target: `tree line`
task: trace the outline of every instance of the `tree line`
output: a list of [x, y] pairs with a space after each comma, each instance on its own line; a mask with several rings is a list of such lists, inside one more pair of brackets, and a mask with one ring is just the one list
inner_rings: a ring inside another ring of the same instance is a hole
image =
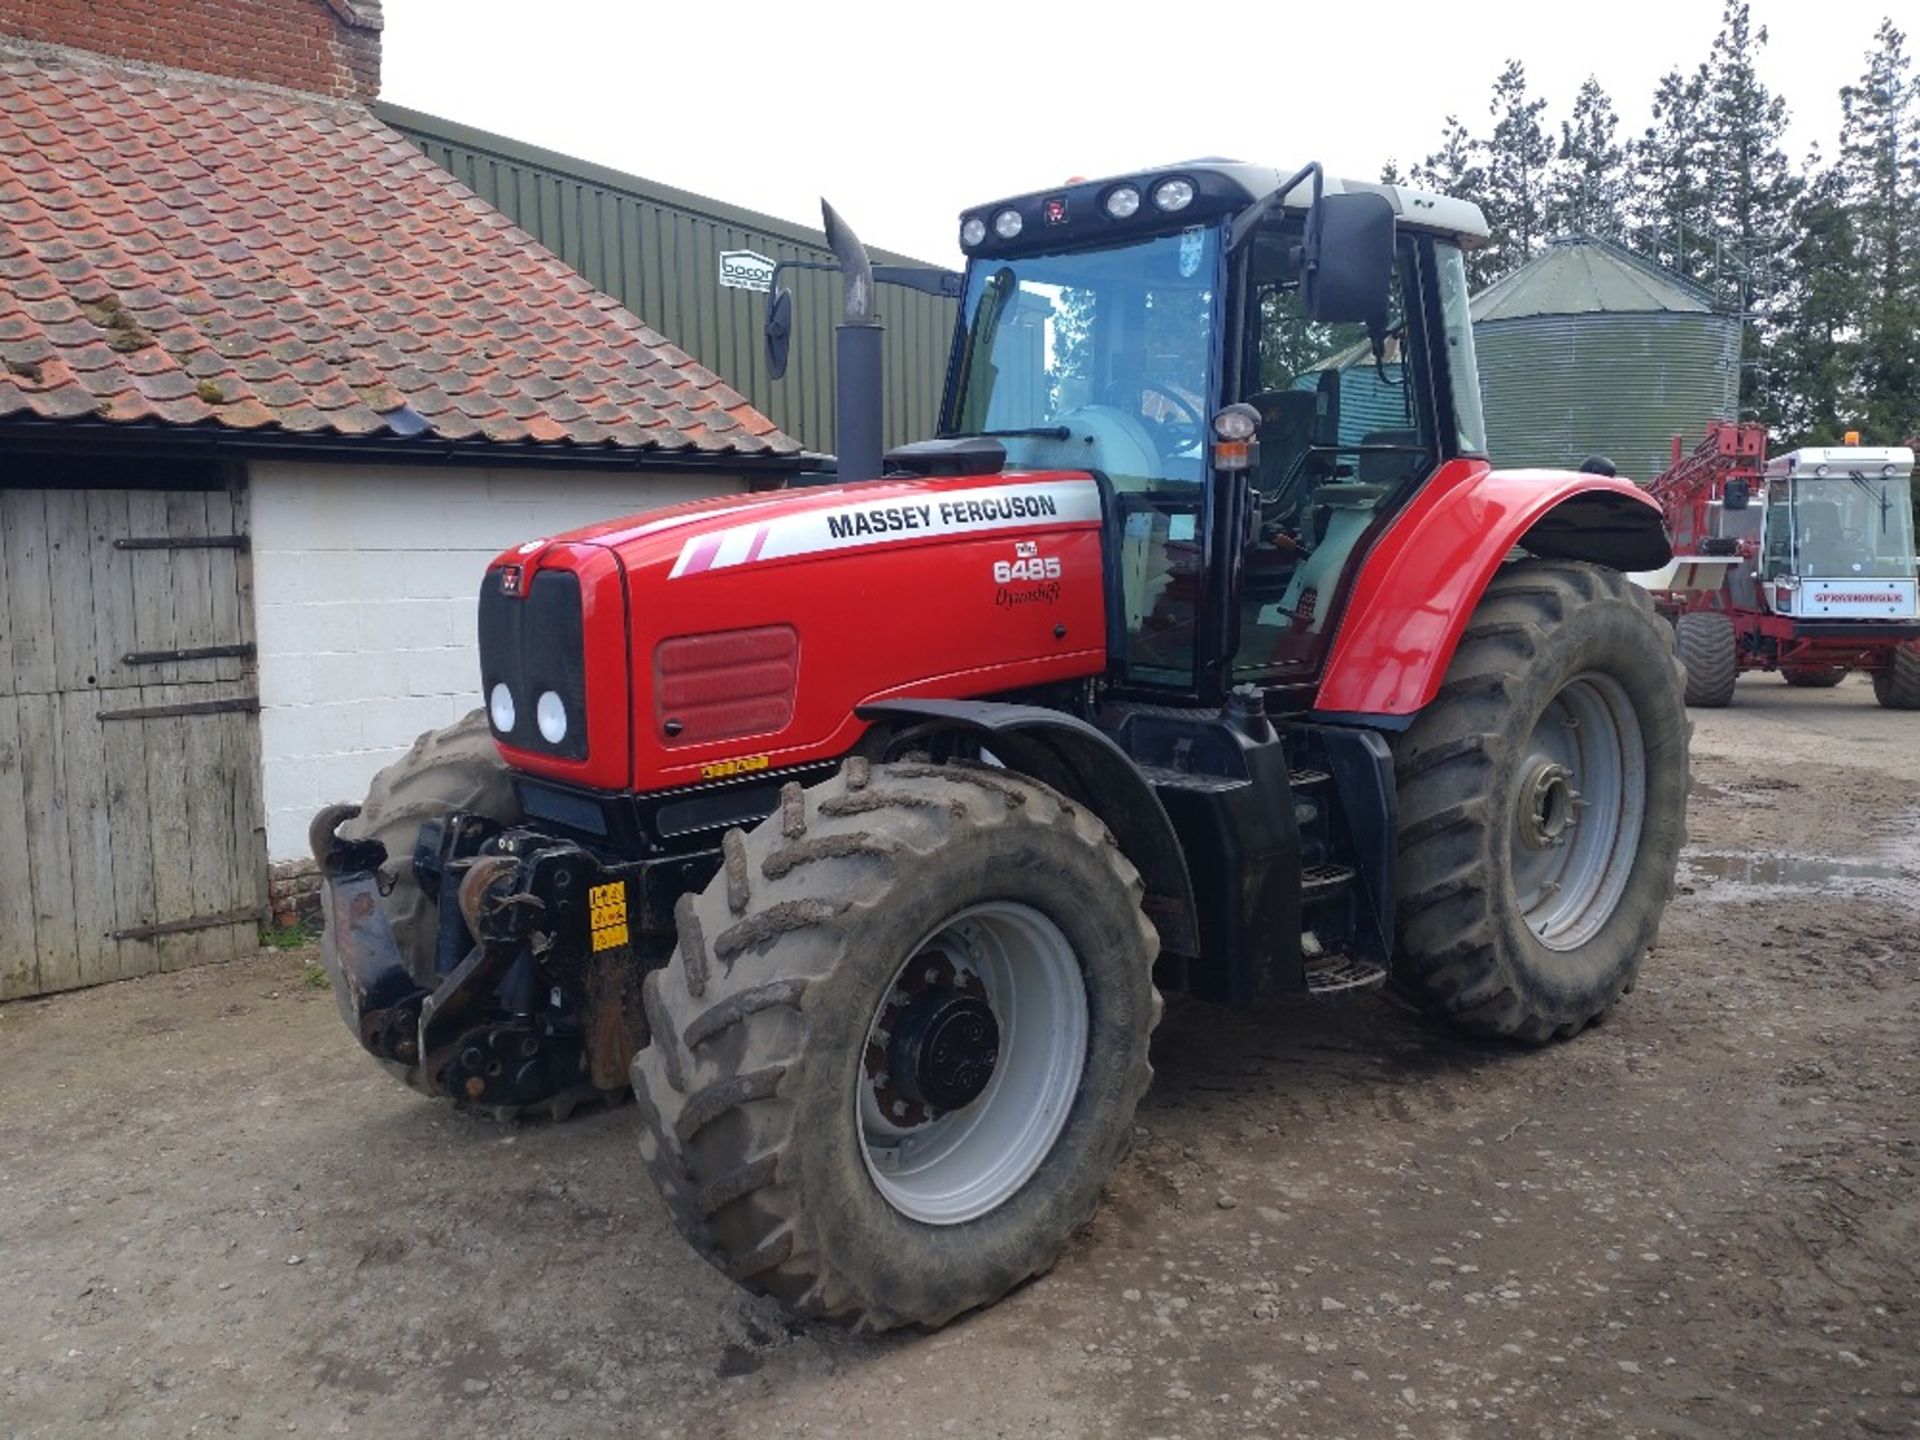
[[1547, 98], [1530, 93], [1524, 63], [1511, 59], [1494, 82], [1485, 120], [1477, 126], [1450, 114], [1436, 148], [1402, 174], [1392, 163], [1384, 176], [1479, 202], [1488, 217], [1492, 239], [1469, 259], [1476, 290], [1523, 264], [1555, 236], [1579, 232], [1618, 242], [1695, 282], [1743, 317], [1739, 418], [1767, 422], [1779, 444], [1834, 444], [1851, 428], [1870, 444], [1899, 444], [1920, 433], [1920, 86], [1901, 31], [1886, 19], [1874, 35], [1858, 80], [1841, 87], [1839, 145], [1830, 156], [1815, 148], [1796, 164], [1785, 151], [1788, 101], [1761, 81], [1757, 63], [1769, 40], [1745, 0], [1728, 0], [1711, 50], [1691, 69], [1675, 67], [1661, 79], [1645, 131], [1627, 135], [1599, 78], [1588, 77], [1556, 122]]

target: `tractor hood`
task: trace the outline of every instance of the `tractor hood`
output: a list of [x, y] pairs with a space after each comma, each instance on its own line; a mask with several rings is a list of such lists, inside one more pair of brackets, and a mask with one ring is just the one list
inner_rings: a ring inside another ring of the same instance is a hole
[[[893, 479], [700, 501], [528, 542], [497, 557], [482, 587], [482, 682], [490, 697], [504, 683], [510, 692], [494, 717], [495, 737], [514, 768], [595, 788], [653, 791], [844, 755], [863, 729], [856, 707], [885, 697], [969, 698], [1099, 673], [1105, 666], [1100, 487], [1088, 473], [1059, 472]], [[540, 706], [555, 723], [541, 729]]]

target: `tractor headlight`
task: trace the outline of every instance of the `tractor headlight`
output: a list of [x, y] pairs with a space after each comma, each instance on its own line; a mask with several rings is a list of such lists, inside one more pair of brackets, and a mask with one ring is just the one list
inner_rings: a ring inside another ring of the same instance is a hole
[[566, 709], [561, 697], [555, 691], [546, 691], [539, 696], [536, 706], [536, 723], [540, 734], [549, 744], [557, 746], [563, 742], [567, 734], [568, 724]]
[[984, 241], [986, 234], [986, 223], [978, 217], [967, 217], [961, 226], [960, 237], [962, 246], [969, 249], [977, 246]]
[[1195, 188], [1193, 182], [1185, 178], [1176, 177], [1162, 181], [1153, 188], [1152, 197], [1154, 205], [1162, 211], [1175, 212], [1185, 209], [1195, 198]]
[[511, 692], [505, 682], [494, 684], [490, 692], [488, 704], [489, 716], [495, 730], [503, 735], [513, 732], [516, 720], [516, 708]]
[[1016, 238], [1021, 232], [1023, 224], [1022, 218], [1016, 210], [1009, 208], [996, 213], [993, 222], [994, 231], [1001, 239], [1010, 241]]
[[1104, 201], [1104, 208], [1108, 216], [1116, 220], [1128, 219], [1138, 212], [1141, 202], [1140, 190], [1131, 185], [1121, 185], [1109, 192]]

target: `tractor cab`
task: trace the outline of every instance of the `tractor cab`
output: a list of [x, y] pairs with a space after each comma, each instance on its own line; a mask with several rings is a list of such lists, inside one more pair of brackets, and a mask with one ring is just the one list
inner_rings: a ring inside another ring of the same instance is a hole
[[1244, 682], [1311, 693], [1359, 557], [1444, 461], [1485, 451], [1462, 249], [1487, 233], [1477, 207], [1400, 187], [1353, 184], [1219, 160], [1068, 186], [987, 205], [962, 215], [961, 242], [970, 255], [940, 431], [944, 437], [990, 437], [1004, 445], [1009, 470], [1090, 470], [1103, 481], [1115, 519], [1120, 597], [1116, 654], [1127, 687], [1213, 698]]
[[1917, 568], [1911, 481], [1914, 457], [1910, 448], [1849, 446], [1804, 448], [1768, 461], [1765, 471], [1764, 507], [1760, 509], [1760, 578], [1763, 602], [1775, 614], [1801, 619], [1912, 621], [1920, 616], [1920, 574]]

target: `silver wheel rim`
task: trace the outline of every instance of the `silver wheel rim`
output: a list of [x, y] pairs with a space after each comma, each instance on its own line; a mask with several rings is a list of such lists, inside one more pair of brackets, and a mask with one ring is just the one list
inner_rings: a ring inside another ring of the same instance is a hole
[[[1031, 907], [1011, 902], [992, 902], [964, 909], [935, 929], [902, 965], [872, 1018], [860, 1067], [854, 1118], [868, 1172], [888, 1204], [911, 1219], [936, 1226], [958, 1224], [981, 1217], [1007, 1202], [1036, 1172], [1057, 1141], [1080, 1085], [1087, 1049], [1089, 1014], [1084, 980], [1072, 946], [1056, 924]], [[897, 1036], [906, 1030], [914, 1006], [937, 1006], [946, 994], [986, 1003], [999, 1030], [990, 1077], [974, 1099], [948, 1110], [912, 1094], [888, 1068], [901, 1057]]]
[[1510, 832], [1510, 873], [1517, 906], [1536, 938], [1551, 950], [1570, 951], [1586, 943], [1605, 926], [1618, 906], [1634, 866], [1645, 816], [1646, 768], [1645, 744], [1636, 710], [1621, 684], [1610, 677], [1589, 671], [1574, 678], [1550, 701], [1533, 728], [1517, 772]]

